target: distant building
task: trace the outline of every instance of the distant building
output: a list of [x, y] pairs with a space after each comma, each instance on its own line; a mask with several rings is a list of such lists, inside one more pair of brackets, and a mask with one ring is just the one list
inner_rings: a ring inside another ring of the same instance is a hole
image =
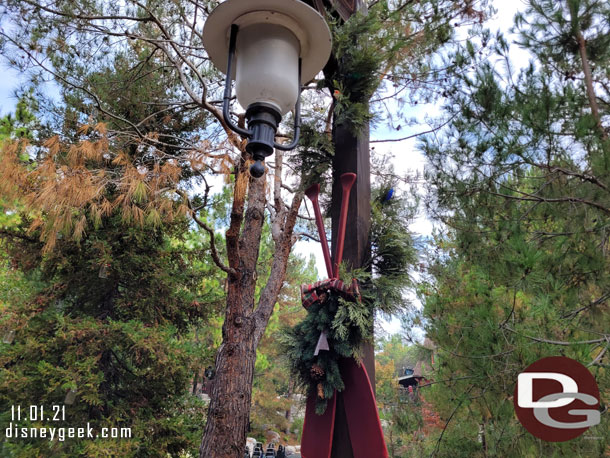
[[407, 390], [410, 387], [414, 387], [410, 391], [414, 391], [415, 389], [420, 383], [424, 378], [422, 372], [422, 362], [418, 361], [414, 368], [405, 368], [404, 375], [398, 378], [398, 383]]
[[429, 361], [417, 361], [414, 367], [408, 367], [403, 370], [403, 375], [398, 378], [398, 383], [410, 393], [414, 396], [418, 386], [424, 383], [429, 383], [429, 380], [424, 376], [423, 369], [426, 366], [426, 373], [429, 373], [434, 364], [434, 353], [436, 349], [436, 345], [428, 338], [425, 338], [422, 346], [427, 349], [432, 350]]

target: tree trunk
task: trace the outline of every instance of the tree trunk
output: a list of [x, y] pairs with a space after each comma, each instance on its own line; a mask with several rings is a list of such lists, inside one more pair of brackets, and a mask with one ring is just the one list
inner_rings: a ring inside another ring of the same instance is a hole
[[[200, 370], [199, 366], [197, 366], [194, 371], [193, 383], [192, 390], [192, 395], [196, 395], [197, 393], [197, 388], [199, 377]], [[195, 330], [195, 341], [198, 345], [199, 342], [199, 338], [198, 327], [196, 327]], [[202, 376], [202, 387], [203, 389], [203, 384], [205, 380]]]
[[[223, 329], [223, 341], [216, 359], [216, 372], [212, 385], [211, 398], [206, 425], [200, 449], [200, 458], [236, 458], [243, 452], [249, 420], [253, 375], [258, 341], [255, 330], [256, 323], [253, 318], [254, 300], [256, 281], [256, 263], [258, 259], [265, 204], [264, 179], [250, 181], [248, 205], [244, 220], [244, 226], [237, 248], [233, 243], [232, 234], [227, 233], [227, 248], [239, 251], [229, 258], [238, 259], [236, 274], [228, 276], [227, 304]], [[236, 189], [236, 193], [244, 190]]]
[[197, 388], [198, 380], [199, 370], [197, 367], [194, 372], [193, 382], [192, 389], [192, 395], [196, 395], [197, 393]]
[[602, 125], [592, 78], [592, 74], [587, 55], [586, 48], [586, 41], [579, 29], [577, 32], [577, 38], [579, 45], [579, 51], [583, 68], [586, 90], [587, 95], [593, 118], [594, 118], [601, 135], [604, 140], [607, 139], [607, 134]]
[[581, 60], [584, 77], [586, 92], [591, 110], [591, 113], [596, 123], [598, 129], [603, 140], [608, 138], [607, 134], [601, 122], [596, 96], [593, 84], [593, 77], [586, 50], [586, 41], [580, 28], [578, 12], [574, 7], [570, 7], [571, 19], [573, 26], [573, 30], [574, 36], [578, 43], [579, 53]]
[[251, 326], [243, 326], [227, 320], [227, 324], [223, 328], [226, 337], [219, 351], [216, 362], [216, 375], [212, 385], [211, 400], [204, 435], [200, 449], [200, 458], [235, 458], [243, 455], [248, 427], [252, 392], [252, 385], [254, 369], [256, 358], [256, 344], [253, 332], [248, 332]]
[[261, 291], [258, 307], [254, 307], [256, 280], [256, 272], [265, 208], [265, 179], [251, 180], [248, 192], [248, 208], [246, 212], [240, 237], [242, 200], [246, 187], [240, 187], [238, 177], [235, 190], [230, 227], [226, 235], [228, 256], [233, 273], [228, 276], [227, 304], [223, 329], [223, 341], [216, 358], [216, 372], [210, 395], [211, 399], [205, 428], [200, 449], [200, 458], [234, 458], [243, 456], [250, 415], [253, 376], [256, 357], [256, 349], [263, 335], [283, 284], [293, 240], [292, 236], [303, 194], [299, 192], [295, 194], [292, 204], [287, 211], [283, 207], [276, 217], [280, 219], [281, 232], [274, 237], [275, 249], [270, 275]]

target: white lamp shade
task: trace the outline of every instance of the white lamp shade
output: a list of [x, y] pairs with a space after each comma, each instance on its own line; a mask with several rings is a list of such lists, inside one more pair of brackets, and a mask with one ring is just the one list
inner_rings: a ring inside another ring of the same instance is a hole
[[282, 116], [292, 109], [295, 105], [299, 94], [299, 84], [298, 67], [300, 47], [297, 37], [289, 30], [283, 26], [267, 23], [261, 23], [248, 26], [240, 30], [237, 37], [236, 50], [236, 92], [238, 102], [245, 108], [252, 104], [261, 102], [273, 105], [279, 110]]
[[[231, 25], [238, 25], [236, 53], [236, 63], [233, 67], [233, 77], [237, 77], [237, 87], [238, 99], [243, 107], [247, 108], [248, 100], [259, 100], [259, 96], [254, 94], [262, 88], [248, 87], [246, 73], [255, 77], [255, 68], [263, 71], [269, 86], [278, 86], [270, 89], [275, 93], [294, 92], [286, 89], [288, 84], [297, 86], [298, 70], [298, 56], [302, 60], [301, 83], [305, 84], [317, 75], [329, 59], [332, 40], [330, 31], [323, 17], [315, 10], [300, 0], [227, 0], [219, 4], [206, 20], [203, 31], [203, 42], [210, 59], [222, 72], [226, 72]], [[297, 90], [294, 96], [278, 95], [276, 103], [283, 113], [291, 109], [296, 101]], [[294, 59], [294, 36], [298, 44], [296, 48], [297, 59]], [[284, 31], [279, 31], [278, 27], [266, 28], [270, 26], [284, 27]], [[259, 24], [262, 29], [250, 29]], [[280, 37], [284, 44], [277, 41]], [[261, 77], [256, 77], [257, 81], [261, 81]], [[278, 85], [279, 77], [282, 81]], [[279, 55], [275, 56], [276, 49]], [[286, 102], [279, 100], [285, 98]]]

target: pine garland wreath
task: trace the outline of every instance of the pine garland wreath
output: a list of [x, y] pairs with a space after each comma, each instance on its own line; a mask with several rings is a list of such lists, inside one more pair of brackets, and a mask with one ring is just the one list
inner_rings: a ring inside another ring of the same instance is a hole
[[[370, 325], [372, 316], [376, 311], [389, 314], [404, 311], [411, 305], [405, 298], [406, 289], [413, 286], [408, 272], [417, 261], [413, 240], [408, 225], [414, 215], [414, 209], [405, 199], [395, 195], [390, 199], [384, 199], [390, 189], [394, 189], [397, 183], [385, 182], [372, 192], [371, 257], [362, 268], [346, 272], [341, 265], [340, 277], [353, 279], [350, 287], [336, 280], [324, 280], [314, 284], [301, 286], [302, 303], [308, 312], [304, 320], [292, 328], [285, 328], [281, 340], [288, 366], [300, 385], [310, 394], [316, 394], [316, 413], [323, 414], [328, 401], [336, 391], [342, 391], [344, 387], [338, 364], [341, 358], [354, 358], [360, 362], [363, 342], [371, 340], [372, 336]], [[326, 334], [329, 350], [315, 353], [322, 331]]]
[[[351, 357], [361, 359], [360, 348], [363, 341], [371, 337], [369, 326], [371, 311], [362, 300], [355, 279], [349, 288], [343, 283], [337, 280], [325, 280], [312, 285], [302, 286], [303, 302], [308, 311], [306, 318], [294, 327], [285, 331], [283, 342], [292, 373], [296, 375], [300, 383], [316, 395], [316, 413], [321, 414], [325, 411], [328, 399], [332, 397], [335, 390], [342, 391], [345, 387], [339, 371], [339, 359]], [[319, 339], [322, 332], [326, 333], [329, 349], [315, 354]]]

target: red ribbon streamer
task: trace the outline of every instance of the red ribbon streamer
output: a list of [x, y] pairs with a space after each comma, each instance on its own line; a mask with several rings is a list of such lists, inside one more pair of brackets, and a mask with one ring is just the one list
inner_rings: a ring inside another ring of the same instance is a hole
[[321, 415], [315, 414], [316, 400], [316, 394], [312, 393], [308, 398], [301, 442], [301, 453], [303, 458], [330, 458], [331, 454], [337, 396], [343, 396], [348, 427], [354, 458], [389, 458], [385, 442], [374, 395], [370, 381], [364, 365], [360, 365], [352, 358], [345, 358], [340, 361], [339, 365], [345, 388], [341, 393], [335, 393], [328, 403], [325, 413]]

